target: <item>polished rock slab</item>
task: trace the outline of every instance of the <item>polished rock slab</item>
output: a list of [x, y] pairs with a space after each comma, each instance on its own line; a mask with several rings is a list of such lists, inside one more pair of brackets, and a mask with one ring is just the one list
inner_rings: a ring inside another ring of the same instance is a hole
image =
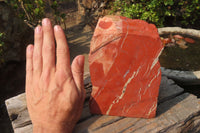
[[157, 102], [161, 77], [160, 65], [158, 61], [158, 58], [163, 48], [157, 29], [154, 25], [141, 20], [134, 20], [123, 17], [117, 16], [107, 16], [100, 19], [95, 30], [93, 37], [91, 41], [90, 51], [89, 58], [91, 81], [93, 86], [90, 101], [90, 109], [91, 113], [96, 114], [101, 114], [117, 116], [136, 117], [150, 118], [155, 117], [156, 113], [157, 106]]

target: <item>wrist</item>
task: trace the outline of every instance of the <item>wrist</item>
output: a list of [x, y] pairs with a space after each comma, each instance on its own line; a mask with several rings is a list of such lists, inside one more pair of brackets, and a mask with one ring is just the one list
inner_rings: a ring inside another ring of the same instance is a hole
[[36, 125], [38, 124], [33, 124], [33, 133], [72, 133], [73, 127], [72, 125], [72, 127], [65, 125], [54, 125], [52, 124], [53, 125], [48, 124], [50, 125], [38, 125], [40, 124]]

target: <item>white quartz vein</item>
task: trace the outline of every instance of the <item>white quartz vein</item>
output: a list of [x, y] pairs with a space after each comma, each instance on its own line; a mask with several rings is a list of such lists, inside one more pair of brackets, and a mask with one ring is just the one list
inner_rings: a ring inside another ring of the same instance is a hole
[[161, 50], [157, 55], [152, 64], [150, 70], [152, 70], [157, 63], [158, 61], [158, 59], [161, 54], [163, 49], [161, 49]]
[[131, 70], [127, 70], [123, 77], [124, 79], [130, 71]]
[[129, 25], [126, 19], [125, 19], [127, 23], [127, 27], [126, 31], [127, 31], [125, 36], [122, 42], [121, 47], [122, 48], [127, 37], [129, 32], [128, 33]]
[[146, 70], [144, 74], [145, 76], [149, 76], [146, 74], [149, 74], [149, 65], [148, 65]]
[[128, 79], [123, 88], [120, 96], [118, 96], [115, 100], [114, 99], [112, 103], [109, 107], [106, 113], [108, 115], [114, 104], [118, 103], [123, 97], [126, 91], [126, 89], [128, 85], [132, 80], [136, 75], [137, 77], [137, 75], [139, 72], [141, 68], [140, 66], [137, 70], [138, 71], [134, 71], [131, 77]]
[[152, 83], [155, 79], [156, 78], [157, 78], [160, 73], [160, 70], [158, 70], [158, 72], [156, 76], [155, 75], [151, 81], [150, 79], [150, 84], [149, 82], [148, 87], [150, 87]]
[[138, 103], [139, 102], [131, 104], [126, 110], [126, 113], [128, 113], [130, 109]]
[[122, 114], [125, 114], [126, 106], [126, 104], [125, 104], [122, 110]]
[[[142, 88], [139, 89], [139, 93], [138, 96], [139, 94], [139, 99], [137, 100], [138, 101], [132, 104], [126, 109], [126, 113], [130, 112], [129, 111], [133, 106], [138, 104], [141, 100], [141, 95], [142, 97], [141, 92]], [[124, 113], [124, 112], [123, 111], [123, 113]]]
[[153, 62], [150, 69], [151, 71], [157, 63], [158, 61], [158, 57], [156, 57]]
[[150, 109], [147, 115], [148, 117], [157, 107], [157, 102], [154, 102], [154, 103]]
[[138, 93], [139, 97], [139, 98], [137, 102], [140, 102], [141, 100], [141, 92], [142, 88], [139, 89], [139, 95]]
[[145, 94], [147, 90], [151, 85], [154, 80], [158, 77], [160, 73], [160, 69], [159, 69], [157, 74], [152, 78], [145, 89], [144, 93], [142, 94]]

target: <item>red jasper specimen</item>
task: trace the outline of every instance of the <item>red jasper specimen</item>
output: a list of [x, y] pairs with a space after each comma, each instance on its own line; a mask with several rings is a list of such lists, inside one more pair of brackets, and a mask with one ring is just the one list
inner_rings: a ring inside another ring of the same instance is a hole
[[93, 37], [91, 41], [89, 57], [90, 71], [91, 79], [93, 87], [91, 96], [90, 101], [90, 109], [91, 113], [96, 114], [101, 114], [118, 116], [150, 118], [155, 117], [156, 113], [157, 105], [157, 100], [159, 91], [159, 87], [161, 79], [160, 65], [158, 61], [158, 58], [163, 48], [163, 46], [156, 28], [154, 24], [148, 24], [147, 22], [140, 20], [133, 20], [128, 18], [117, 16], [107, 16], [100, 19], [95, 30]]

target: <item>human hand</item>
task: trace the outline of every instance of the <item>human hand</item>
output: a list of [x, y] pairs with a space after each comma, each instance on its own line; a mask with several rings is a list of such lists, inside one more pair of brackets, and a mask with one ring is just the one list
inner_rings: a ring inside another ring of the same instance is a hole
[[[80, 55], [75, 58], [70, 67], [70, 58], [69, 51], [66, 39], [63, 31], [60, 26], [54, 26], [54, 30], [49, 19], [45, 18], [42, 22], [42, 26], [38, 26], [35, 30], [34, 37], [34, 45], [30, 45], [27, 47], [26, 64], [26, 95], [28, 111], [33, 124], [33, 132], [42, 133], [40, 132], [57, 133], [72, 132], [73, 128], [80, 117], [82, 110], [85, 97], [85, 93], [83, 81], [84, 57]], [[55, 46], [55, 40], [57, 45]]]

